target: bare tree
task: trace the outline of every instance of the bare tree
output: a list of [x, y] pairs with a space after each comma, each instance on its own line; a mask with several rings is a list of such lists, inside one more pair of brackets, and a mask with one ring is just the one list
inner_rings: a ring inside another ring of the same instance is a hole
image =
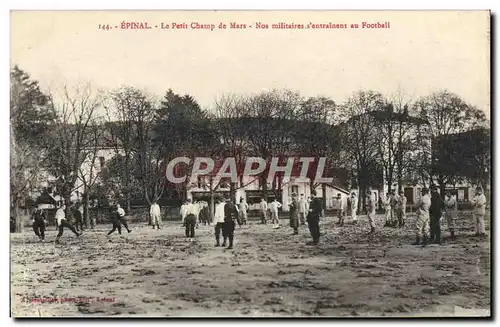
[[442, 193], [447, 185], [455, 178], [455, 172], [437, 167], [431, 159], [435, 156], [432, 149], [432, 143], [438, 140], [446, 144], [448, 138], [455, 134], [485, 127], [487, 127], [487, 121], [483, 112], [468, 104], [457, 95], [449, 92], [445, 90], [434, 93], [426, 97], [419, 99], [415, 104], [415, 110], [419, 113], [419, 117], [427, 123], [427, 158], [430, 158], [431, 164], [426, 167], [429, 169], [430, 183], [436, 182], [440, 187]]
[[[245, 136], [250, 148], [250, 153], [254, 156], [262, 157], [268, 164], [273, 156], [277, 156], [289, 155], [294, 149], [295, 145], [291, 136], [296, 127], [296, 122], [302, 99], [298, 93], [287, 90], [273, 90], [268, 92], [263, 92], [259, 94], [250, 96], [244, 101], [243, 114], [243, 121], [245, 124]], [[263, 197], [267, 199], [268, 193], [268, 168], [260, 176], [260, 184], [262, 188]], [[275, 188], [276, 184], [271, 184]]]
[[[135, 173], [135, 178], [139, 181], [142, 186], [146, 202], [150, 205], [159, 200], [163, 193], [165, 188], [166, 179], [165, 168], [165, 155], [164, 151], [153, 143], [153, 129], [155, 125], [155, 106], [153, 97], [139, 90], [134, 90], [132, 98], [133, 102], [131, 106], [130, 118], [134, 126], [135, 134], [134, 151], [138, 169]], [[152, 224], [150, 216], [149, 223]]]
[[116, 158], [120, 161], [120, 166], [119, 175], [123, 193], [125, 198], [126, 206], [128, 213], [131, 210], [130, 199], [133, 186], [132, 175], [135, 145], [136, 141], [134, 123], [132, 118], [135, 114], [134, 112], [138, 102], [138, 99], [141, 95], [139, 91], [131, 87], [123, 87], [111, 93], [110, 97], [112, 101], [106, 108], [106, 132], [104, 136], [105, 142], [114, 149]]
[[230, 184], [230, 197], [236, 204], [236, 191], [238, 188], [243, 186], [243, 173], [241, 170], [245, 163], [245, 159], [248, 153], [246, 150], [247, 142], [244, 135], [244, 127], [242, 123], [242, 118], [244, 114], [245, 99], [240, 96], [229, 94], [225, 94], [218, 98], [215, 103], [215, 125], [223, 144], [225, 155], [231, 157], [235, 158], [236, 165], [239, 171], [237, 172], [240, 184], [232, 182]]
[[[322, 96], [306, 98], [301, 104], [298, 117], [297, 126], [293, 134], [299, 148], [299, 153], [302, 155], [315, 158], [316, 165], [322, 157], [328, 158], [326, 169], [329, 173], [333, 173], [333, 169], [343, 165], [342, 158], [339, 154], [340, 134], [337, 125], [340, 120], [338, 108], [334, 101], [329, 98]], [[315, 181], [316, 169], [315, 165], [313, 164], [308, 175], [310, 182], [310, 187], [311, 191], [317, 188], [320, 184]], [[326, 184], [321, 182], [323, 197], [323, 206], [326, 207]]]
[[356, 173], [357, 183], [361, 193], [359, 194], [365, 194], [367, 188], [375, 186], [377, 179], [377, 170], [375, 164], [378, 152], [378, 141], [377, 132], [374, 126], [374, 120], [371, 113], [375, 111], [380, 111], [385, 105], [385, 100], [381, 94], [373, 91], [359, 91], [349, 98], [341, 107], [342, 115], [345, 121], [342, 125], [342, 137], [343, 153], [353, 162]]
[[89, 206], [90, 200], [89, 195], [93, 188], [99, 180], [100, 174], [96, 166], [96, 162], [98, 157], [98, 152], [101, 147], [101, 143], [103, 131], [100, 127], [101, 123], [99, 119], [94, 119], [89, 127], [89, 131], [87, 135], [89, 148], [85, 149], [88, 154], [78, 169], [78, 178], [83, 185], [83, 191], [84, 217], [85, 225], [94, 228], [96, 224], [95, 218], [90, 219], [89, 210]]
[[99, 109], [102, 108], [102, 97], [101, 93], [92, 91], [91, 84], [78, 85], [71, 89], [64, 87], [61, 97], [53, 102], [54, 108], [58, 115], [56, 122], [51, 134], [51, 138], [52, 144], [49, 150], [49, 170], [57, 179], [56, 187], [64, 199], [66, 204], [70, 203], [71, 196], [72, 192], [76, 190], [76, 182], [79, 178], [81, 166], [88, 158], [92, 158], [96, 148], [96, 132], [99, 116]]

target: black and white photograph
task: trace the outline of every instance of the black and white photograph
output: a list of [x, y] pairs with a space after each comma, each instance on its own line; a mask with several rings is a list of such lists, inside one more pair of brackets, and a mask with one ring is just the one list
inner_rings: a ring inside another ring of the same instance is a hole
[[487, 10], [397, 11], [274, 10], [108, 11], [14, 10], [10, 11], [10, 313], [12, 318], [192, 318], [215, 317], [250, 318], [391, 318], [492, 317], [492, 207], [491, 12]]

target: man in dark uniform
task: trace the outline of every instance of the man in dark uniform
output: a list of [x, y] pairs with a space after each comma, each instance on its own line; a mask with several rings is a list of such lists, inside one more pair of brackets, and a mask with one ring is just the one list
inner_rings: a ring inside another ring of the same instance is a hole
[[298, 214], [299, 208], [299, 204], [296, 193], [292, 193], [292, 200], [290, 204], [289, 211], [290, 218], [289, 219], [290, 227], [294, 229], [293, 235], [298, 235], [299, 219], [299, 212]]
[[436, 244], [441, 244], [441, 236], [440, 219], [442, 215], [442, 211], [444, 208], [444, 202], [435, 185], [431, 186], [431, 196], [430, 217], [430, 239], [431, 243]]
[[130, 234], [131, 231], [128, 226], [124, 216], [125, 216], [125, 212], [124, 211], [120, 206], [121, 205], [116, 205], [116, 209], [111, 211], [111, 221], [113, 225], [113, 227], [111, 231], [109, 231], [107, 235], [113, 234], [112, 233], [116, 230], [118, 230], [118, 232], [121, 236], [121, 225], [123, 225]]
[[38, 236], [41, 241], [44, 241], [46, 224], [45, 223], [46, 219], [47, 221], [47, 216], [45, 211], [39, 206], [38, 206], [32, 214], [33, 230], [37, 237]]
[[226, 203], [224, 207], [224, 225], [223, 229], [224, 245], [226, 242], [226, 236], [229, 240], [229, 245], [226, 249], [232, 249], [233, 245], [235, 225], [235, 221], [236, 219], [240, 225], [238, 214], [238, 210], [235, 204], [228, 199], [224, 199]]
[[319, 220], [323, 210], [321, 200], [315, 196], [318, 195], [314, 189], [311, 193], [312, 199], [309, 208], [309, 212], [307, 218], [308, 225], [313, 241], [306, 244], [309, 245], [318, 245], [320, 236], [319, 224]]
[[72, 207], [72, 212], [75, 219], [75, 226], [77, 230], [83, 231], [83, 215], [81, 210], [80, 212], [80, 208], [81, 204], [77, 203]]

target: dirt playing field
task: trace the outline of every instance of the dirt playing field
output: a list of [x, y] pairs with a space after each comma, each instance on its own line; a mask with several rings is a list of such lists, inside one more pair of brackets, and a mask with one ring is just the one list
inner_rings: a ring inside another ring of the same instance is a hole
[[[366, 216], [361, 216], [359, 225], [351, 225], [349, 219], [344, 227], [333, 227], [333, 218], [326, 217], [321, 226], [322, 236], [319, 247], [304, 245], [310, 239], [307, 227], [302, 227], [298, 236], [293, 236], [287, 220], [282, 220], [283, 228], [277, 229], [254, 222], [236, 231], [234, 251], [214, 248], [213, 227], [199, 226], [195, 242], [186, 241], [180, 223], [165, 224], [162, 230], [153, 230], [146, 225], [133, 225], [131, 234], [105, 236], [111, 226], [101, 224], [97, 230], [86, 232], [79, 240], [67, 229], [59, 245], [54, 245], [55, 227], [48, 227], [47, 243], [40, 243], [31, 230], [21, 234], [11, 234], [11, 310], [14, 317], [40, 316], [282, 316], [490, 316], [490, 241], [473, 236], [471, 213], [460, 213], [458, 239], [453, 242], [445, 239], [442, 246], [434, 245], [423, 248], [411, 245], [414, 240], [413, 224], [415, 217], [410, 215], [406, 229], [383, 228], [374, 236], [366, 236], [369, 229]], [[449, 234], [443, 221], [443, 236]], [[383, 225], [381, 216], [377, 216], [379, 226]], [[486, 225], [489, 234], [489, 214]]]

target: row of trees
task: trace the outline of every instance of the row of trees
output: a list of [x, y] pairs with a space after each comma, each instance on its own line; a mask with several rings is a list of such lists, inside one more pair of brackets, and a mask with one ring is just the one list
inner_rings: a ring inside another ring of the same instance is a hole
[[[352, 172], [348, 187], [358, 187], [363, 191], [368, 187], [379, 187], [385, 181], [391, 188], [395, 180], [400, 187], [409, 182], [434, 183], [444, 186], [457, 180], [460, 172], [442, 169], [442, 159], [439, 166], [433, 159], [432, 140], [446, 136], [489, 127], [483, 112], [465, 102], [456, 95], [443, 90], [413, 102], [399, 94], [388, 99], [373, 91], [358, 91], [343, 103], [336, 103], [325, 96], [305, 97], [290, 90], [273, 90], [250, 95], [225, 94], [217, 98], [212, 108], [202, 109], [193, 97], [168, 90], [159, 102], [152, 95], [133, 87], [122, 87], [108, 93], [96, 92], [88, 85], [64, 89], [60, 95], [44, 93], [28, 74], [14, 66], [11, 72], [11, 201], [15, 218], [22, 199], [45, 178], [41, 173], [45, 171], [56, 178], [55, 187], [67, 202], [78, 185], [82, 184], [87, 222], [89, 195], [98, 189], [115, 200], [125, 202], [129, 208], [131, 199], [140, 195], [150, 204], [160, 199], [165, 192], [174, 188], [182, 195], [191, 181], [180, 184], [168, 185], [165, 175], [166, 163], [178, 156], [194, 157], [199, 156], [210, 157], [217, 161], [229, 157], [236, 157], [237, 167], [243, 167], [247, 157], [259, 157], [269, 161], [271, 157], [306, 156], [315, 158], [328, 157], [326, 171], [333, 175], [340, 167]], [[259, 177], [263, 195], [280, 189], [286, 181], [279, 177], [268, 185], [266, 169]], [[97, 169], [97, 152], [104, 147], [114, 149], [115, 155], [103, 169]], [[204, 183], [212, 195], [227, 181], [215, 180], [213, 175], [205, 177]], [[231, 194], [244, 185], [241, 181], [229, 184]], [[484, 170], [489, 160], [482, 158], [483, 166], [478, 168]], [[318, 187], [311, 178], [311, 188]], [[308, 177], [314, 177], [312, 169]], [[183, 167], [187, 172], [192, 167]]]

